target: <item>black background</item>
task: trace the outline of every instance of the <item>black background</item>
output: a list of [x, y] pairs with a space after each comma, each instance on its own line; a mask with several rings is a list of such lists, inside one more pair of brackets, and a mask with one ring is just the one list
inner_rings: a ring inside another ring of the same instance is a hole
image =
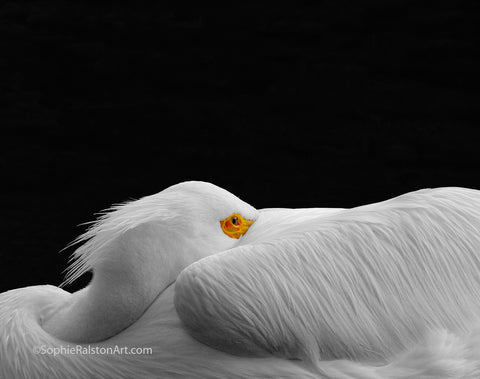
[[[0, 291], [23, 286], [48, 283], [58, 285], [72, 249], [57, 253], [86, 228], [78, 224], [92, 220], [95, 212], [116, 203], [154, 193], [182, 180], [207, 180], [224, 187], [256, 207], [348, 207], [378, 201], [418, 188], [442, 186], [480, 187], [478, 142], [475, 131], [479, 128], [480, 3], [476, 1], [323, 1], [278, 3], [254, 2], [222, 7], [171, 1], [100, 2], [14, 1], [0, 1], [0, 116], [2, 185], [0, 271]], [[68, 288], [74, 290], [85, 284], [88, 278]]]

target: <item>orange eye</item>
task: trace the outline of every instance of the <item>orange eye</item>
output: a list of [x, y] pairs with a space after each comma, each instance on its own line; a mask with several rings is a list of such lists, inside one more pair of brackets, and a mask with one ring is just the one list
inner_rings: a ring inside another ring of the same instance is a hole
[[244, 217], [237, 213], [235, 213], [220, 222], [221, 227], [224, 233], [229, 237], [238, 239], [247, 232], [248, 228], [252, 225], [254, 221], [245, 219]]

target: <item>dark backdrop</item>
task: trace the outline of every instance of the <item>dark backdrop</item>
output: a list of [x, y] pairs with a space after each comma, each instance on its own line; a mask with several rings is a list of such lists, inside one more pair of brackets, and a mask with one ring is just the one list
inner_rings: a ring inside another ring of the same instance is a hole
[[[79, 2], [0, 0], [0, 111], [2, 198], [1, 215], [0, 290], [45, 283], [59, 285], [71, 250], [58, 252], [86, 228], [78, 224], [92, 220], [94, 213], [115, 203], [157, 192], [179, 181], [193, 179], [211, 181], [231, 191], [256, 207], [349, 207], [381, 200], [422, 187], [457, 186], [480, 188], [478, 140], [474, 130], [479, 127], [480, 7], [477, 1], [316, 1], [283, 5], [257, 2], [222, 8], [174, 1], [97, 2], [91, 5]], [[86, 284], [87, 278], [69, 289]]]

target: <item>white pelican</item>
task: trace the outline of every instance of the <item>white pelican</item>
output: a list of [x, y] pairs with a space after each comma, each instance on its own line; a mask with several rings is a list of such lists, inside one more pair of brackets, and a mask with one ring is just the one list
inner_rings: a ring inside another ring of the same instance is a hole
[[[0, 294], [0, 379], [173, 378], [441, 378], [480, 379], [480, 334], [478, 330], [480, 315], [480, 191], [460, 188], [442, 188], [416, 191], [382, 202], [350, 209], [256, 209], [221, 188], [205, 182], [186, 182], [172, 186], [157, 194], [114, 207], [106, 213], [76, 242], [84, 242], [76, 251], [66, 282], [71, 282], [87, 271], [93, 270], [93, 279], [87, 287], [72, 294], [53, 286], [38, 286], [16, 289]], [[152, 348], [133, 353], [137, 348]]]

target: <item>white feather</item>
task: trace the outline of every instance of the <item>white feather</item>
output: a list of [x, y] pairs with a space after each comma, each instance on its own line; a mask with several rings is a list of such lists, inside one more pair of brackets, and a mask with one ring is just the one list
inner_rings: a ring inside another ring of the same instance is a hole
[[[94, 270], [94, 279], [88, 288], [72, 294], [52, 286], [27, 287], [0, 294], [0, 379], [73, 378], [333, 378], [395, 378], [412, 379], [455, 378], [478, 379], [480, 375], [479, 291], [480, 195], [478, 191], [454, 188], [418, 191], [385, 202], [352, 209], [274, 209], [258, 211], [226, 191], [207, 183], [187, 181], [154, 195], [114, 207], [102, 216], [77, 242], [85, 242], [76, 252], [66, 282], [70, 282], [89, 270]], [[142, 312], [127, 314], [127, 328], [102, 341], [74, 343], [60, 340], [50, 333], [66, 328], [95, 332], [126, 317], [122, 312], [131, 305]], [[33, 348], [88, 347], [152, 347], [152, 354], [134, 355], [61, 355], [35, 354]], [[244, 237], [235, 241], [222, 233], [218, 221], [236, 212], [256, 221]], [[82, 319], [102, 308], [93, 325]], [[85, 312], [71, 313], [85, 304]]]
[[242, 245], [231, 250], [202, 259], [183, 270], [176, 282], [176, 306], [180, 317], [198, 340], [218, 349], [238, 354], [269, 354], [316, 363], [321, 360], [344, 359], [383, 362], [421, 342], [433, 331], [448, 330], [461, 336], [468, 333], [480, 322], [480, 193], [472, 190], [450, 188], [415, 192], [385, 202], [343, 211], [336, 211], [327, 216], [297, 220], [291, 229], [285, 228], [284, 219], [275, 214], [260, 214], [255, 227], [263, 231], [264, 224], [279, 226], [272, 238], [257, 238], [255, 228]]

